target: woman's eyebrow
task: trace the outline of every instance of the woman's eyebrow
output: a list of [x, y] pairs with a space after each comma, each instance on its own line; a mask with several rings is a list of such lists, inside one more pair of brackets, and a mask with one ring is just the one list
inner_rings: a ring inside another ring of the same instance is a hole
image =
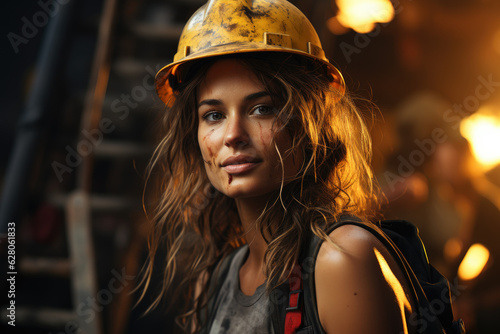
[[[245, 101], [250, 101], [258, 99], [265, 96], [270, 96], [270, 94], [266, 91], [262, 91], [260, 92], [252, 93], [244, 98]], [[218, 99], [207, 99], [200, 102], [199, 102], [197, 107], [199, 108], [204, 105], [214, 106], [223, 104], [222, 103], [222, 101]]]
[[222, 103], [222, 101], [217, 99], [207, 99], [202, 101], [198, 104], [198, 108], [199, 108], [204, 105], [214, 106], [223, 104]]
[[260, 91], [262, 92], [257, 92], [249, 95], [245, 97], [245, 101], [249, 101], [253, 100], [266, 96], [270, 96], [270, 94], [266, 91]]

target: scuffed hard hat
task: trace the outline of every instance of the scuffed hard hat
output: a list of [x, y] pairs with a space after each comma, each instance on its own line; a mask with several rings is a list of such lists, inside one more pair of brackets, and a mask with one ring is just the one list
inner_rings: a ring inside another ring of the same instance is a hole
[[179, 41], [178, 51], [175, 55], [172, 63], [162, 68], [157, 74], [155, 80], [156, 89], [159, 96], [167, 105], [172, 105], [174, 93], [170, 83], [182, 81], [181, 70], [184, 65], [196, 60], [204, 58], [225, 55], [258, 52], [282, 52], [300, 55], [311, 59], [318, 60], [326, 65], [333, 85], [343, 94], [345, 90], [345, 85], [342, 75], [326, 58], [318, 36], [312, 25], [303, 13], [293, 5], [285, 0], [210, 0], [204, 5], [198, 9], [188, 21], [184, 28]]

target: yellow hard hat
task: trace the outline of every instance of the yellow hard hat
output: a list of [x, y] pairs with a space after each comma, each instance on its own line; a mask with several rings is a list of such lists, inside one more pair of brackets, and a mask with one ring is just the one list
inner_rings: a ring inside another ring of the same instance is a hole
[[156, 89], [159, 96], [169, 106], [173, 101], [174, 93], [170, 83], [169, 77], [174, 75], [175, 81], [180, 82], [182, 78], [180, 72], [183, 65], [197, 59], [224, 55], [257, 52], [282, 52], [295, 54], [318, 60], [327, 65], [332, 84], [343, 94], [345, 90], [345, 85], [342, 75], [326, 58], [318, 36], [312, 25], [303, 13], [293, 5], [285, 0], [210, 0], [196, 11], [186, 24], [181, 35], [178, 47], [178, 51], [175, 55], [172, 63], [162, 68], [157, 74], [155, 80]]

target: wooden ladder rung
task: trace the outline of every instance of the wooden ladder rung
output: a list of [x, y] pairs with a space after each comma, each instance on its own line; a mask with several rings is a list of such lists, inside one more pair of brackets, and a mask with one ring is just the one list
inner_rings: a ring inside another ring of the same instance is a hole
[[169, 25], [163, 25], [147, 23], [139, 22], [135, 22], [130, 25], [130, 30], [136, 35], [142, 38], [152, 39], [167, 40], [177, 41], [182, 33], [183, 28], [183, 24]]
[[[124, 211], [129, 211], [136, 210], [141, 208], [141, 203], [140, 199], [128, 198], [120, 196], [100, 195], [90, 195], [90, 207], [93, 212], [101, 212]], [[68, 195], [63, 193], [54, 193], [47, 196], [47, 199], [49, 203], [57, 207], [65, 207], [68, 199]]]
[[65, 277], [69, 277], [71, 270], [71, 265], [69, 259], [61, 259], [39, 258], [21, 258], [19, 265], [19, 269], [23, 274], [42, 275], [47, 275]]
[[[75, 327], [78, 326], [78, 319], [76, 315], [73, 311], [65, 309], [41, 308], [37, 308], [20, 306], [16, 306], [15, 321], [16, 325], [24, 325], [57, 328], [65, 328], [70, 323], [74, 325]], [[1, 318], [3, 323], [7, 323], [10, 319], [7, 316], [9, 311], [5, 307], [1, 307]]]
[[126, 158], [150, 157], [154, 149], [152, 147], [145, 145], [137, 144], [132, 142], [116, 141], [111, 141], [107, 140], [109, 141], [104, 141], [100, 144], [95, 146], [95, 155], [98, 157]]
[[[137, 59], [128, 57], [124, 57], [116, 60], [112, 63], [112, 71], [116, 75], [123, 77], [144, 77], [145, 74], [148, 74], [145, 69], [149, 66], [155, 72], [155, 68], [154, 64], [156, 64], [160, 61], [157, 61], [152, 60], [148, 62], [142, 61], [138, 61]], [[169, 62], [166, 60], [162, 60], [161, 64]], [[108, 102], [106, 97], [104, 103]], [[153, 73], [149, 73], [150, 75], [154, 75]]]

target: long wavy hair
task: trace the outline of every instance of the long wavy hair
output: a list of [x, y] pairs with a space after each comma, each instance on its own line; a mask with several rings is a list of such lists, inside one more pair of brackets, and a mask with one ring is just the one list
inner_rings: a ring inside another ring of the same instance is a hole
[[[270, 94], [278, 111], [276, 116], [279, 126], [289, 132], [293, 141], [292, 148], [286, 152], [277, 152], [283, 157], [298, 149], [302, 151], [304, 159], [300, 172], [293, 180], [285, 182], [273, 193], [255, 225], [266, 238], [268, 246], [265, 256], [265, 271], [268, 290], [285, 281], [312, 233], [331, 243], [324, 230], [343, 213], [350, 213], [370, 220], [377, 209], [377, 193], [370, 166], [371, 152], [371, 140], [363, 117], [347, 94], [341, 94], [331, 85], [324, 65], [299, 56], [276, 53], [256, 53], [236, 56], [240, 61], [254, 73]], [[149, 308], [159, 306], [163, 297], [168, 296], [170, 305], [175, 305], [178, 312], [177, 323], [187, 331], [194, 324], [198, 330], [201, 326], [200, 317], [209, 297], [208, 286], [211, 277], [215, 274], [222, 259], [245, 242], [234, 200], [215, 190], [208, 180], [198, 143], [197, 132], [198, 123], [196, 93], [210, 66], [221, 57], [200, 60], [187, 70], [181, 83], [171, 83], [176, 94], [172, 107], [165, 111], [162, 122], [164, 136], [156, 149], [148, 168], [148, 178], [158, 177], [160, 181], [156, 182], [158, 198], [151, 220], [152, 224], [149, 237], [149, 261], [145, 264], [142, 282], [143, 294], [150, 285], [155, 266], [163, 268], [161, 290]], [[198, 284], [200, 294], [194, 299], [194, 290]]]

